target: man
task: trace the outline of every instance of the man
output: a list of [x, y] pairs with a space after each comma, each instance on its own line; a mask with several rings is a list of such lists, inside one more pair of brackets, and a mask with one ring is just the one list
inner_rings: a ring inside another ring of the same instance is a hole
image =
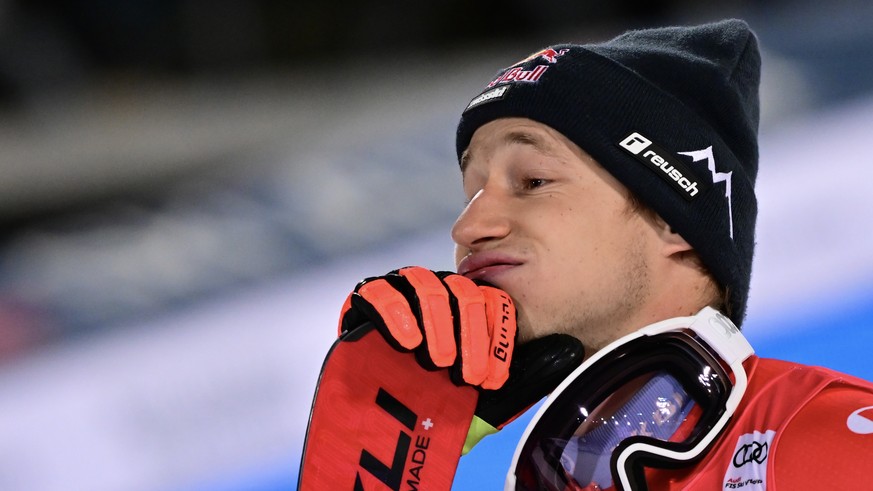
[[[345, 305], [339, 328], [345, 334], [369, 319], [398, 350], [414, 350], [422, 366], [450, 368], [457, 383], [481, 387], [482, 397], [499, 392], [495, 405], [513, 406], [488, 422], [497, 429], [531, 402], [511, 398], [515, 384], [507, 370], [514, 346], [508, 342], [497, 357], [500, 338], [516, 328], [502, 324], [497, 305], [517, 321], [519, 351], [559, 332], [581, 341], [589, 360], [558, 387], [521, 442], [507, 483], [518, 489], [756, 489], [870, 489], [863, 464], [873, 456], [873, 384], [827, 370], [755, 357], [736, 329], [744, 319], [752, 266], [756, 209], [758, 98], [760, 59], [755, 36], [743, 21], [730, 20], [706, 25], [633, 31], [601, 44], [551, 46], [499, 72], [465, 108], [458, 127], [457, 146], [467, 204], [451, 231], [456, 247], [457, 275], [409, 267], [360, 283]], [[471, 444], [482, 433], [474, 421]], [[627, 417], [630, 408], [645, 417]], [[546, 393], [558, 383], [543, 383]]]

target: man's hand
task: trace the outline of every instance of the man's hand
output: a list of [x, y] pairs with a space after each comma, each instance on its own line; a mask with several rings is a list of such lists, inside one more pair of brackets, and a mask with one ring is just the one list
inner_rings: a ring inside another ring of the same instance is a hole
[[469, 429], [463, 452], [467, 453], [484, 437], [499, 431], [552, 391], [583, 362], [585, 352], [581, 341], [567, 334], [555, 333], [519, 345], [511, 364], [510, 379], [498, 390], [480, 390], [474, 417]]
[[341, 337], [368, 321], [372, 322], [394, 348], [403, 351], [414, 351], [419, 364], [429, 369], [448, 368], [455, 384], [467, 384], [491, 390], [500, 388], [507, 380], [516, 338], [516, 311], [511, 299], [505, 292], [491, 286], [478, 284], [467, 278], [450, 272], [435, 272], [419, 267], [406, 267], [378, 277], [368, 278], [359, 283], [344, 304], [339, 323], [339, 333]]

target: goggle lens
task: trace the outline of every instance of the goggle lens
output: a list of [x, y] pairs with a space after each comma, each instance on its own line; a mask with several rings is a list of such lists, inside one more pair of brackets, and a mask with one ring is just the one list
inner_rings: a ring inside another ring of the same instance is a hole
[[611, 454], [623, 439], [633, 436], [646, 436], [664, 441], [671, 441], [688, 418], [695, 406], [694, 401], [675, 378], [666, 372], [657, 372], [639, 376], [631, 380], [593, 409], [579, 408], [584, 419], [571, 438], [564, 440], [552, 439], [543, 443], [560, 453], [559, 461], [568, 481], [581, 489], [593, 485], [603, 490], [613, 485], [610, 467]]
[[614, 353], [623, 361], [605, 360], [571, 382], [570, 387], [546, 410], [536, 428], [527, 438], [516, 468], [516, 490], [605, 490], [614, 486], [613, 463], [617, 448], [624, 442], [644, 440], [651, 443], [690, 445], [699, 440], [709, 429], [718, 416], [731, 389], [728, 378], [716, 360], [698, 345], [684, 341], [685, 335], [673, 333], [656, 338], [639, 339], [628, 345], [623, 354]]

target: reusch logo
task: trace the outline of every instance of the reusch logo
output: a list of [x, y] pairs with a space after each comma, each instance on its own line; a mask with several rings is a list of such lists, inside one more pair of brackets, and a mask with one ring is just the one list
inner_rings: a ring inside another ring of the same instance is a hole
[[648, 147], [652, 142], [638, 133], [635, 132], [630, 135], [621, 142], [620, 145], [627, 150], [635, 155], [639, 154], [644, 149]]
[[618, 146], [633, 156], [642, 163], [651, 168], [663, 179], [683, 196], [686, 200], [691, 201], [702, 191], [708, 190], [709, 184], [701, 180], [691, 171], [690, 167], [686, 166], [669, 152], [660, 147], [638, 132], [634, 132], [629, 135], [619, 142]]

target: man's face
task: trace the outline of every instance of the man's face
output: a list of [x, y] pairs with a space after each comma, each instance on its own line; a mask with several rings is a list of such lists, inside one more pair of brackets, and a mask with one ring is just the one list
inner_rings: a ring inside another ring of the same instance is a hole
[[650, 294], [651, 285], [649, 260], [656, 252], [654, 228], [650, 220], [630, 209], [627, 190], [592, 158], [564, 136], [547, 126], [527, 119], [509, 118], [493, 121], [479, 128], [474, 134], [462, 163], [464, 192], [469, 202], [452, 229], [458, 272], [470, 278], [487, 281], [510, 294], [517, 306], [521, 341], [555, 332], [570, 333], [581, 339], [588, 348], [598, 349], [618, 337], [645, 325], [640, 312]]

